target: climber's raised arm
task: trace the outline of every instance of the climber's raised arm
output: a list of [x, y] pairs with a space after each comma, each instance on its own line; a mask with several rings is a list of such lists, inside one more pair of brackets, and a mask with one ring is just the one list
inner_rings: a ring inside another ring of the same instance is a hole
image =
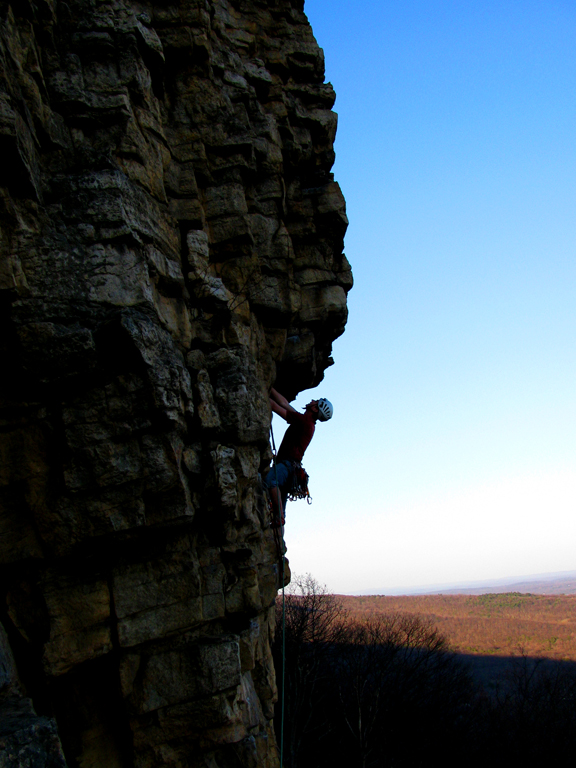
[[286, 420], [286, 418], [287, 410], [278, 405], [271, 397], [270, 399], [270, 405], [273, 412], [277, 414], [282, 418]]
[[290, 404], [287, 399], [273, 388], [271, 388], [270, 395], [270, 404], [273, 412], [277, 414], [286, 420], [286, 415], [287, 411], [297, 412]]

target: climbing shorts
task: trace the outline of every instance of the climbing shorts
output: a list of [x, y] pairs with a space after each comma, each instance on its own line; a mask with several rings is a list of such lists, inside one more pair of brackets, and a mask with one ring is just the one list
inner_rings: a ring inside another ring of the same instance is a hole
[[293, 462], [288, 460], [281, 460], [276, 462], [276, 468], [273, 464], [266, 477], [265, 482], [266, 486], [270, 488], [278, 486], [282, 489], [291, 483], [291, 479], [294, 471]]

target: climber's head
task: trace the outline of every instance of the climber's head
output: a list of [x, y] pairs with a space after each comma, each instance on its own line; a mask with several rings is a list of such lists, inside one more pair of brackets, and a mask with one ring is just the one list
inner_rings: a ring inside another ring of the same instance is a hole
[[326, 421], [332, 418], [333, 414], [333, 407], [330, 401], [324, 398], [320, 398], [317, 402], [319, 416], [318, 417], [320, 421]]
[[333, 406], [327, 399], [323, 398], [317, 400], [313, 400], [308, 403], [305, 409], [315, 414], [318, 420], [323, 421], [329, 420], [333, 414]]

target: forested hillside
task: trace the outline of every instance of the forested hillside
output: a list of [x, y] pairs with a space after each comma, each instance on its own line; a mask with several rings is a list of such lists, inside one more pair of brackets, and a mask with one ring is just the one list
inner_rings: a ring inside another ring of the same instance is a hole
[[431, 622], [446, 638], [451, 649], [460, 653], [508, 656], [521, 653], [558, 660], [576, 660], [576, 595], [538, 595], [513, 592], [481, 595], [446, 595], [341, 597], [342, 603], [353, 618], [363, 619], [393, 613], [416, 615]]

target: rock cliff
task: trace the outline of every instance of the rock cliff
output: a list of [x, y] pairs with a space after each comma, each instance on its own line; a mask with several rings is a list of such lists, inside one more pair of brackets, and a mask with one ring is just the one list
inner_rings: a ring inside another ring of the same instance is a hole
[[276, 687], [270, 651], [273, 605], [280, 578], [260, 478], [270, 461], [268, 388], [274, 384], [289, 397], [318, 383], [330, 362], [331, 342], [343, 332], [352, 272], [341, 250], [347, 222], [343, 197], [331, 174], [336, 119], [332, 86], [324, 82], [323, 53], [315, 41], [300, 0], [16, 0], [0, 3], [0, 321], [1, 325], [0, 440], [0, 706], [9, 711], [0, 730], [1, 765], [57, 766], [66, 765], [99, 768], [277, 766], [272, 724]]

